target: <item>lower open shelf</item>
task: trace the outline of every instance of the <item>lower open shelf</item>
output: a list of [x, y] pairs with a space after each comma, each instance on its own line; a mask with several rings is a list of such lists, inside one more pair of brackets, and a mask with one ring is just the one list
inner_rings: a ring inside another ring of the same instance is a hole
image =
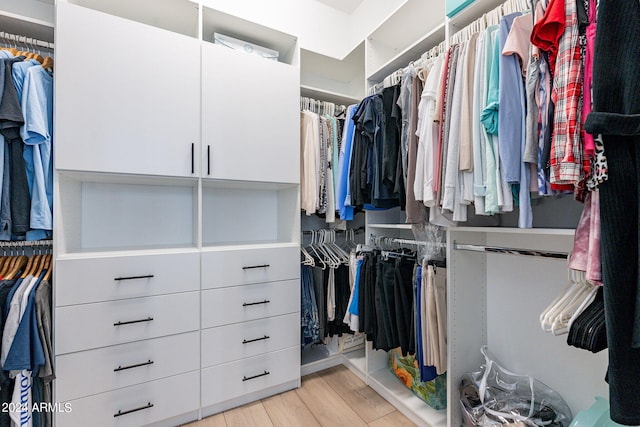
[[447, 426], [447, 410], [434, 410], [409, 390], [401, 382], [392, 372], [385, 368], [383, 368], [368, 375], [368, 385], [406, 416], [419, 426], [442, 427]]

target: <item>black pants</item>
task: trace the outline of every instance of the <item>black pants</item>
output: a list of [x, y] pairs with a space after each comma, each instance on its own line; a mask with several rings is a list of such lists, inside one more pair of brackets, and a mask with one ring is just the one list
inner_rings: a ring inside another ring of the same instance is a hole
[[640, 425], [640, 340], [640, 288], [638, 242], [640, 238], [639, 216], [640, 168], [640, 136], [632, 137], [606, 136], [604, 140], [609, 167], [609, 179], [600, 187], [601, 207], [601, 241], [603, 272], [605, 310], [609, 355], [608, 381], [610, 388], [610, 397], [611, 419], [617, 423], [629, 425]]
[[415, 336], [413, 316], [414, 311], [413, 300], [413, 272], [415, 261], [407, 259], [396, 259], [394, 289], [396, 324], [398, 337], [403, 355], [411, 354], [415, 354]]

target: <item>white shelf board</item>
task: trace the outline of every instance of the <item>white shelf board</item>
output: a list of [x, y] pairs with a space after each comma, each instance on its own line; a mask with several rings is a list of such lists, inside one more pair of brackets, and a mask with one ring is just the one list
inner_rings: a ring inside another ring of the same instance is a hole
[[312, 98], [317, 100], [331, 102], [338, 105], [347, 105], [356, 104], [360, 102], [361, 98], [346, 94], [343, 94], [314, 87], [306, 85], [301, 85], [301, 96], [306, 97]]
[[452, 27], [451, 34], [455, 33], [482, 16], [483, 14], [488, 12], [503, 4], [506, 0], [475, 0], [455, 15], [450, 18], [449, 22]]
[[371, 228], [388, 229], [402, 229], [411, 230], [412, 228], [412, 224], [388, 224], [377, 223], [373, 224], [367, 224], [367, 227]]
[[20, 36], [24, 36], [46, 42], [54, 42], [54, 23], [43, 21], [20, 16], [4, 11], [0, 11], [0, 27], [3, 32], [9, 33]]
[[497, 234], [513, 234], [530, 235], [553, 236], [573, 236], [576, 230], [572, 229], [560, 229], [538, 228], [522, 228], [500, 227], [456, 227], [448, 229], [452, 232], [475, 232]]
[[335, 58], [304, 49], [301, 49], [300, 55], [301, 71], [303, 75], [308, 73], [320, 75], [326, 79], [341, 82], [351, 82], [357, 79], [362, 79], [364, 67], [365, 50], [364, 43], [361, 43], [342, 59]]
[[55, 259], [60, 260], [89, 259], [100, 258], [105, 258], [127, 256], [150, 255], [175, 254], [180, 253], [199, 253], [199, 250], [193, 245], [189, 246], [177, 246], [173, 247], [163, 246], [149, 246], [145, 248], [138, 247], [133, 249], [124, 247], [106, 248], [101, 248], [97, 250], [93, 248], [85, 250], [81, 249], [66, 253], [59, 253]]
[[[369, 375], [369, 386], [377, 392], [394, 406], [407, 417], [420, 426], [441, 427], [447, 427], [447, 410], [436, 410], [427, 405], [424, 401], [419, 398], [410, 390], [395, 376], [388, 369], [383, 368]], [[448, 402], [452, 405], [457, 404], [454, 402]]]
[[282, 242], [274, 241], [272, 242], [258, 242], [254, 243], [240, 242], [239, 243], [233, 242], [225, 242], [212, 244], [204, 243], [203, 244], [202, 252], [208, 252], [227, 251], [231, 249], [236, 250], [276, 249], [280, 248], [299, 247], [298, 242]]
[[418, 59], [426, 52], [441, 42], [445, 40], [445, 24], [444, 21], [412, 44], [369, 75], [366, 79], [373, 84], [381, 81], [387, 76], [398, 69], [407, 66], [410, 62]]

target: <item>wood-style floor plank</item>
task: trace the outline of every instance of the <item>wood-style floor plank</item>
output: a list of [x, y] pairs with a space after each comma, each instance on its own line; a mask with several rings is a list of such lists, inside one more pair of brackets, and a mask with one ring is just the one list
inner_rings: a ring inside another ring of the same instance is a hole
[[404, 415], [396, 410], [381, 418], [369, 423], [369, 427], [387, 427], [391, 426], [396, 427], [415, 427], [416, 425]]
[[264, 407], [260, 401], [224, 412], [224, 417], [226, 421], [227, 427], [246, 427], [251, 426], [270, 427], [274, 427]]
[[369, 423], [394, 411], [396, 409], [344, 366], [340, 365], [317, 373], [323, 380], [329, 384], [364, 421]]
[[203, 419], [199, 421], [196, 421], [185, 425], [182, 427], [227, 427], [223, 412]]
[[346, 426], [353, 427], [363, 427], [367, 425], [334, 390], [329, 384], [316, 374], [313, 374], [302, 378], [302, 387], [295, 391], [301, 399], [320, 423], [324, 427]]
[[300, 398], [294, 390], [277, 395], [261, 400], [272, 422], [275, 427], [320, 427], [320, 423], [315, 418], [309, 409]]

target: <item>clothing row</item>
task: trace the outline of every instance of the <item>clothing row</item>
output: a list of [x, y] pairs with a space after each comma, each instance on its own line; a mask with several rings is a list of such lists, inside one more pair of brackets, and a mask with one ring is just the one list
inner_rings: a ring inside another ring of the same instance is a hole
[[24, 56], [15, 56], [8, 50], [0, 50], [0, 178], [2, 183], [0, 199], [0, 240], [38, 240], [51, 238], [53, 225], [53, 178], [52, 155], [53, 105], [53, 75], [34, 59], [26, 60]]
[[399, 347], [403, 355], [415, 354], [419, 364], [422, 381], [429, 381], [446, 371], [446, 269], [438, 268], [425, 261], [417, 262], [415, 254], [405, 252], [392, 252], [375, 249], [361, 251], [351, 262], [354, 282], [344, 322], [354, 332], [363, 332], [374, 348], [387, 351]]
[[[52, 339], [51, 295], [52, 287], [50, 281], [51, 255], [36, 255], [29, 257], [2, 257], [0, 271], [0, 329], [2, 333], [0, 348], [0, 403], [11, 410], [0, 412], [0, 426], [5, 427], [15, 426], [44, 427], [52, 425], [51, 413], [32, 410], [52, 403], [52, 382], [55, 377], [53, 362]], [[14, 262], [15, 266], [9, 264]]]
[[[301, 207], [307, 215], [318, 214], [325, 216], [327, 223], [333, 223], [336, 219], [336, 208], [339, 177], [338, 163], [339, 153], [343, 139], [344, 120], [328, 114], [323, 115], [304, 109], [301, 113]], [[353, 212], [350, 217], [345, 219], [353, 219]]]

